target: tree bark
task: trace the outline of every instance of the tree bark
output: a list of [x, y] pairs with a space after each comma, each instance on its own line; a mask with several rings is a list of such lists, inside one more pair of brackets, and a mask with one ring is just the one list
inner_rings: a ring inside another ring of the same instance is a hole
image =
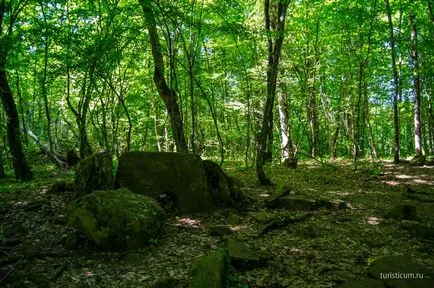
[[420, 88], [419, 65], [418, 61], [417, 38], [417, 29], [415, 21], [416, 16], [413, 10], [410, 14], [411, 30], [411, 41], [410, 54], [412, 59], [413, 65], [413, 70], [414, 92], [414, 129], [415, 149], [416, 155], [422, 155], [421, 122], [421, 109], [420, 105], [421, 101]]
[[169, 87], [166, 81], [164, 73], [164, 60], [158, 35], [156, 23], [151, 0], [138, 0], [143, 10], [148, 30], [154, 63], [154, 82], [161, 98], [162, 98], [169, 115], [173, 132], [175, 144], [178, 152], [188, 153], [187, 143], [184, 134], [183, 123], [178, 104], [176, 91]]
[[12, 156], [12, 160], [14, 172], [17, 180], [23, 180], [23, 181], [32, 179], [32, 173], [23, 153], [23, 149], [20, 135], [19, 122], [19, 116], [17, 110], [16, 105], [13, 98], [12, 92], [9, 86], [5, 69], [4, 65], [0, 65], [0, 95], [3, 107], [7, 116], [7, 135], [9, 148]]
[[393, 112], [394, 134], [394, 162], [395, 164], [399, 163], [400, 159], [400, 136], [398, 106], [399, 83], [398, 70], [397, 72], [396, 62], [395, 55], [396, 57], [395, 48], [394, 35], [393, 29], [393, 25], [389, 0], [385, 0], [386, 7], [386, 11], [388, 19], [389, 27], [391, 55], [391, 60], [393, 75], [394, 84], [393, 105]]
[[[8, 5], [12, 5], [12, 3], [7, 3], [3, 0], [0, 3], [0, 96], [3, 107], [7, 117], [7, 136], [9, 148], [12, 156], [12, 163], [16, 179], [24, 181], [32, 179], [32, 173], [24, 155], [19, 124], [19, 117], [14, 99], [8, 81], [6, 71], [6, 60], [10, 50], [10, 41], [12, 36], [14, 24], [23, 8], [27, 3], [27, 1], [22, 1], [17, 4], [16, 7], [7, 7]], [[4, 18], [7, 13], [13, 13], [9, 15], [10, 19], [6, 28], [7, 33], [4, 33], [3, 22]], [[7, 9], [11, 9], [8, 12]]]
[[[291, 126], [289, 114], [289, 106], [288, 102], [287, 95], [284, 94], [283, 89], [280, 90], [283, 90], [278, 93], [278, 101], [280, 121], [281, 139], [281, 162], [284, 163], [290, 159], [294, 157], [294, 152], [292, 140], [291, 135]], [[279, 86], [283, 85], [281, 82]]]
[[[261, 129], [258, 140], [257, 152], [256, 169], [258, 179], [261, 185], [271, 185], [270, 179], [265, 175], [264, 168], [266, 158], [267, 142], [272, 134], [273, 127], [271, 125], [273, 107], [276, 91], [279, 59], [281, 54], [282, 46], [284, 38], [284, 31], [288, 1], [283, 1], [273, 5], [272, 7], [270, 4], [270, 0], [265, 0], [264, 6], [265, 22], [265, 27], [268, 39], [268, 57], [267, 80], [267, 96], [263, 116]], [[278, 14], [272, 16], [270, 15], [274, 10]], [[276, 33], [275, 39], [273, 39], [272, 33]]]

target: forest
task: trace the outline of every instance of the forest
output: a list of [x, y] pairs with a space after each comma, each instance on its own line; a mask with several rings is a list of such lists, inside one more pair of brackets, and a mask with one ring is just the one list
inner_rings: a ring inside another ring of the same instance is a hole
[[0, 0], [0, 287], [173, 287], [208, 288], [233, 287], [434, 287], [434, 22], [434, 0], [137, 0]]

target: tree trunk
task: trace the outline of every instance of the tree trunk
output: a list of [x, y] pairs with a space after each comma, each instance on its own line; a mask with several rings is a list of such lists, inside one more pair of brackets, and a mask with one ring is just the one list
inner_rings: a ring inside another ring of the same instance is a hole
[[278, 100], [281, 136], [281, 162], [284, 163], [290, 159], [294, 157], [293, 145], [291, 135], [291, 125], [289, 115], [288, 102], [287, 95], [284, 94], [282, 90], [278, 94]]
[[5, 178], [6, 174], [4, 168], [3, 154], [3, 152], [4, 151], [0, 150], [0, 179], [1, 179]]
[[183, 123], [177, 101], [177, 96], [176, 91], [169, 87], [165, 79], [164, 70], [164, 62], [157, 30], [156, 23], [152, 7], [152, 1], [148, 0], [138, 0], [143, 10], [147, 25], [154, 62], [154, 82], [159, 93], [164, 102], [169, 115], [173, 131], [175, 144], [177, 148], [177, 152], [187, 153], [188, 151], [187, 143], [184, 134]]
[[411, 31], [411, 42], [410, 53], [412, 60], [413, 64], [414, 98], [414, 129], [415, 149], [416, 155], [422, 155], [421, 126], [421, 111], [420, 106], [421, 100], [420, 89], [419, 66], [418, 60], [417, 39], [417, 29], [415, 21], [415, 15], [413, 11], [410, 13]]
[[394, 85], [393, 104], [393, 112], [394, 134], [394, 162], [395, 164], [399, 163], [400, 153], [400, 135], [399, 122], [398, 105], [399, 83], [398, 71], [397, 71], [395, 55], [395, 46], [393, 30], [393, 25], [389, 0], [385, 0], [386, 7], [386, 11], [388, 19], [389, 27], [391, 55], [391, 59], [393, 74]]
[[[267, 142], [272, 134], [272, 125], [271, 127], [273, 107], [276, 91], [277, 80], [279, 59], [281, 54], [282, 46], [284, 38], [284, 30], [287, 10], [288, 6], [287, 1], [277, 3], [270, 7], [270, 0], [265, 0], [264, 8], [265, 20], [265, 27], [268, 34], [268, 56], [267, 79], [267, 96], [263, 114], [262, 125], [258, 140], [256, 170], [259, 182], [263, 185], [270, 185], [271, 183], [270, 179], [265, 175], [264, 168], [266, 158]], [[274, 15], [272, 20], [270, 12], [278, 12]], [[274, 32], [276, 36], [273, 36]]]
[[[12, 156], [12, 160], [15, 176], [17, 180], [23, 180], [23, 181], [32, 179], [32, 173], [26, 160], [23, 152], [22, 141], [21, 143], [19, 124], [19, 117], [15, 103], [13, 97], [12, 92], [9, 86], [5, 69], [3, 64], [0, 67], [0, 95], [3, 107], [5, 112], [7, 116], [7, 135], [9, 148]], [[4, 64], [5, 60], [1, 59]]]

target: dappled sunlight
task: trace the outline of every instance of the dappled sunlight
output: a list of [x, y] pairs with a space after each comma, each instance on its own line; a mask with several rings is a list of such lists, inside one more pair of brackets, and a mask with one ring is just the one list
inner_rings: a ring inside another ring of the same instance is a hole
[[409, 175], [396, 175], [395, 177], [399, 179], [410, 179], [413, 177]]
[[194, 219], [185, 217], [176, 217], [178, 224], [175, 224], [175, 226], [179, 226], [193, 228], [200, 228], [201, 224], [201, 220]]
[[367, 224], [374, 225], [378, 225], [381, 221], [382, 219], [375, 217], [368, 217], [367, 221], [366, 222]]
[[351, 194], [349, 192], [339, 191], [330, 191], [326, 193], [328, 193], [328, 194], [340, 196], [342, 197], [343, 196], [347, 196]]
[[390, 186], [397, 186], [401, 184], [400, 182], [394, 181], [383, 181], [381, 182], [385, 183]]
[[236, 231], [245, 230], [247, 227], [247, 225], [237, 225], [235, 226], [229, 225], [229, 227], [232, 231]]

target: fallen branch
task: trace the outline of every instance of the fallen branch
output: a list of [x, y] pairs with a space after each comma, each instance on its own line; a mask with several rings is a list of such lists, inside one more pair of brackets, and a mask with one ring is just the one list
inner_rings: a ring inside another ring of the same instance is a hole
[[285, 216], [283, 219], [272, 220], [271, 222], [267, 224], [260, 230], [256, 236], [256, 238], [260, 237], [269, 232], [272, 230], [278, 229], [286, 226], [290, 224], [306, 220], [314, 214], [313, 212], [307, 212], [297, 217], [294, 217], [290, 215]]
[[66, 169], [68, 166], [68, 165], [57, 157], [47, 146], [43, 144], [35, 134], [27, 127], [26, 130], [28, 135], [37, 143], [40, 148], [50, 159], [50, 160], [60, 168], [62, 169]]
[[24, 257], [19, 258], [18, 260], [9, 270], [0, 280], [0, 284], [2, 284], [7, 278], [10, 274], [24, 259]]

